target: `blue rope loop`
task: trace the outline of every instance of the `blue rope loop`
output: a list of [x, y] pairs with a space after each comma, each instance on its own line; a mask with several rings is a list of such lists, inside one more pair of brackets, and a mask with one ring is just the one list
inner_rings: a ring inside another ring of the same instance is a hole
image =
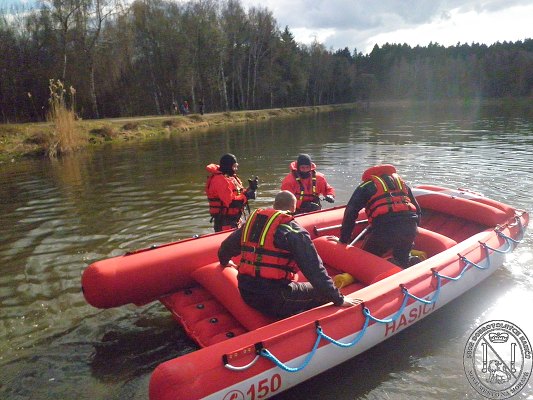
[[465, 265], [461, 271], [457, 276], [453, 277], [446, 275], [440, 273], [434, 269], [432, 269], [434, 276], [438, 278], [442, 278], [453, 281], [457, 281], [462, 278], [463, 275], [468, 268], [468, 265]]
[[363, 312], [365, 316], [376, 322], [380, 323], [385, 324], [391, 323], [398, 319], [402, 314], [407, 304], [408, 298], [408, 296], [404, 294], [404, 297], [401, 305], [399, 309], [391, 318], [387, 319], [380, 319], [376, 317], [372, 316], [370, 310], [366, 307], [363, 308]]
[[339, 341], [332, 338], [323, 332], [323, 331], [321, 327], [319, 333], [321, 337], [330, 342], [340, 347], [345, 348], [351, 347], [358, 343], [364, 335], [369, 324], [370, 319], [368, 315], [365, 314], [366, 318], [362, 328], [359, 332], [354, 338], [351, 342], [345, 343]]
[[396, 313], [391, 317], [387, 319], [381, 319], [373, 316], [368, 308], [363, 304], [362, 310], [365, 320], [362, 328], [352, 341], [345, 343], [332, 338], [325, 333], [320, 325], [319, 321], [315, 322], [317, 337], [312, 349], [308, 354], [301, 365], [297, 367], [290, 367], [281, 361], [267, 349], [263, 347], [258, 350], [258, 354], [270, 360], [279, 367], [288, 372], [297, 372], [302, 370], [309, 364], [316, 352], [320, 341], [324, 339], [335, 345], [343, 348], [347, 348], [356, 345], [362, 338], [365, 334], [371, 320], [383, 324], [388, 324], [397, 320], [403, 313], [407, 305], [409, 298], [413, 299], [424, 304], [430, 305], [436, 303], [439, 297], [442, 286], [442, 279], [457, 281], [463, 277], [469, 266], [482, 270], [486, 270], [490, 268], [490, 251], [501, 253], [507, 253], [513, 249], [513, 243], [517, 244], [522, 241], [524, 234], [524, 230], [519, 215], [514, 218], [520, 226], [520, 240], [515, 240], [505, 235], [496, 229], [495, 232], [506, 241], [508, 248], [504, 250], [495, 249], [489, 246], [485, 243], [479, 242], [485, 251], [487, 266], [484, 267], [469, 260], [461, 254], [456, 254], [465, 265], [457, 276], [453, 277], [439, 273], [436, 269], [432, 268], [432, 274], [437, 280], [437, 284], [433, 298], [428, 300], [419, 297], [410, 293], [408, 289], [402, 283], [400, 286], [403, 296], [402, 304]]
[[459, 258], [468, 266], [469, 265], [473, 266], [478, 269], [482, 270], [486, 270], [491, 266], [489, 265], [488, 265], [484, 267], [469, 260], [464, 256], [460, 255], [459, 254]]
[[439, 296], [441, 287], [441, 281], [439, 276], [438, 275], [436, 276], [437, 280], [437, 286], [435, 290], [435, 293], [432, 299], [429, 300], [421, 298], [417, 296], [410, 293], [408, 289], [407, 289], [404, 284], [400, 285], [405, 296], [407, 296], [415, 300], [424, 304], [429, 305], [434, 304], [437, 300]]
[[495, 248], [492, 247], [483, 242], [479, 242], [480, 244], [489, 250], [490, 250], [497, 253], [504, 254], [508, 253], [513, 250], [513, 247], [511, 242], [504, 238], [505, 239], [505, 243], [507, 246], [507, 248], [503, 250], [502, 250]]
[[270, 360], [279, 367], [284, 370], [288, 372], [298, 372], [304, 369], [310, 362], [317, 350], [322, 335], [318, 334], [318, 330], [322, 328], [317, 327], [317, 338], [313, 347], [311, 351], [307, 356], [302, 364], [298, 367], [290, 367], [285, 364], [272, 354], [268, 349], [264, 348], [261, 349], [259, 354], [264, 357]]
[[519, 216], [515, 216], [515, 223], [519, 225], [519, 239], [514, 239], [506, 235], [500, 231], [501, 227], [499, 225], [495, 230], [496, 234], [501, 238], [503, 238], [507, 247], [506, 249], [502, 250], [490, 247], [486, 243], [478, 242], [487, 249], [501, 254], [505, 254], [510, 252], [514, 249], [513, 244], [517, 245], [521, 243], [523, 239], [525, 232], [524, 228], [522, 224]]
[[507, 241], [511, 243], [518, 244], [519, 244], [522, 242], [523, 236], [519, 239], [514, 239], [504, 234], [500, 231], [497, 231], [497, 234], [501, 237]]

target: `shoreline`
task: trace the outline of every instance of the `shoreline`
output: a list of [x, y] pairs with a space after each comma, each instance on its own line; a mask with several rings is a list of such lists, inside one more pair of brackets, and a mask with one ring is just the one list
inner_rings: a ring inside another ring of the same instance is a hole
[[[533, 104], [530, 98], [509, 98], [505, 99], [456, 99], [429, 101], [399, 100], [381, 100], [328, 105], [295, 107], [208, 113], [203, 115], [199, 114], [123, 117], [93, 120], [77, 120], [75, 129], [81, 144], [74, 153], [89, 148], [96, 148], [104, 144], [132, 142], [155, 139], [166, 135], [226, 125], [268, 120], [274, 118], [287, 118], [332, 111], [382, 109], [390, 107], [404, 109], [414, 107], [441, 107], [445, 106], [474, 107], [496, 105], [504, 106], [527, 117], [533, 118]], [[41, 122], [37, 123], [0, 124], [0, 165], [25, 159], [47, 158], [46, 154], [51, 141], [55, 134], [55, 128], [52, 122]]]
[[[345, 104], [266, 109], [210, 113], [205, 114], [173, 115], [130, 117], [124, 117], [94, 120], [76, 120], [76, 132], [81, 136], [83, 145], [74, 152], [82, 151], [88, 147], [96, 147], [103, 144], [139, 141], [156, 138], [173, 133], [178, 133], [217, 126], [267, 120], [273, 118], [285, 118], [308, 114], [362, 108], [362, 103], [349, 103]], [[45, 157], [48, 142], [42, 137], [54, 137], [54, 125], [50, 122], [38, 123], [0, 124], [0, 164], [31, 158], [41, 158]]]

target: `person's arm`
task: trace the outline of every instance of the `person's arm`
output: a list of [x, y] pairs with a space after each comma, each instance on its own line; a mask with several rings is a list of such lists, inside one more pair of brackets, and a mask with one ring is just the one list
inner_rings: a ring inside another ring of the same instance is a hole
[[286, 175], [281, 184], [281, 190], [286, 190], [292, 192], [290, 193], [295, 193], [294, 185], [296, 182], [293, 176], [292, 172], [287, 175]]
[[275, 235], [275, 245], [290, 251], [303, 274], [316, 290], [320, 292], [323, 297], [331, 299], [334, 304], [338, 306], [345, 305], [344, 297], [334, 285], [332, 280], [329, 276], [312, 242], [308, 232], [293, 221], [289, 225], [278, 228]]
[[352, 195], [346, 207], [344, 214], [341, 228], [339, 242], [346, 244], [350, 242], [352, 233], [355, 225], [355, 221], [358, 215], [359, 211], [365, 207], [367, 201], [370, 197], [368, 191], [367, 186], [373, 186], [375, 191], [375, 186], [371, 183], [367, 185], [363, 184], [358, 186]]
[[421, 208], [415, 197], [412, 192], [410, 187], [408, 185], [408, 195], [412, 204], [416, 207], [416, 212], [418, 216], [418, 223], [420, 226], [422, 212]]
[[215, 175], [211, 182], [211, 189], [221, 201], [224, 207], [228, 208], [233, 199], [233, 194], [232, 185], [227, 178], [223, 175]]
[[221, 265], [226, 266], [228, 265], [232, 257], [233, 257], [241, 253], [241, 243], [242, 227], [233, 232], [222, 242], [220, 247], [218, 251], [218, 257]]
[[334, 203], [335, 199], [335, 189], [328, 183], [326, 178], [325, 177], [322, 173], [317, 172], [317, 179], [318, 189], [319, 193], [323, 195], [324, 196], [324, 200], [331, 203]]
[[334, 199], [335, 195], [335, 190], [327, 181], [324, 175], [322, 175], [323, 180], [325, 188], [325, 192], [324, 196], [332, 196]]

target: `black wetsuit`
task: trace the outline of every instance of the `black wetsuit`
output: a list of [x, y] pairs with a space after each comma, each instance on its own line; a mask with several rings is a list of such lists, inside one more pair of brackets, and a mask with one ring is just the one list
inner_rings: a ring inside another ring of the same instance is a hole
[[[373, 220], [371, 226], [363, 244], [362, 248], [370, 253], [381, 256], [391, 249], [393, 254], [394, 262], [403, 268], [409, 267], [409, 257], [413, 244], [415, 238], [420, 217], [421, 209], [413, 195], [410, 188], [407, 187], [410, 201], [416, 207], [417, 211], [407, 211], [397, 212], [380, 215]], [[346, 207], [343, 219], [340, 236], [340, 242], [347, 244], [351, 241], [351, 236], [355, 223], [356, 218], [360, 210], [366, 207], [367, 203], [377, 192], [376, 185], [372, 182], [368, 183], [366, 182], [359, 185], [352, 195]]]
[[[312, 242], [308, 232], [294, 221], [290, 221], [289, 226], [280, 225], [277, 229], [274, 236], [274, 245], [291, 253], [300, 270], [309, 282], [297, 282], [289, 280], [282, 280], [266, 279], [243, 274], [238, 274], [239, 291], [244, 301], [249, 305], [268, 315], [276, 317], [286, 317], [329, 302], [339, 306], [343, 304], [343, 297], [334, 285], [325, 268]], [[218, 256], [222, 265], [226, 265], [231, 258], [241, 253], [241, 242], [242, 228], [239, 228], [226, 238], [219, 249]]]

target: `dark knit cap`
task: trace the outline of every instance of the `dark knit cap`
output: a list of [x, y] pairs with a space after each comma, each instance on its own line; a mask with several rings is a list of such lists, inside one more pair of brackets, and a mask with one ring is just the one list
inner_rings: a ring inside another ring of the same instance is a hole
[[236, 157], [232, 154], [231, 153], [227, 153], [222, 156], [220, 160], [220, 171], [224, 173], [224, 174], [233, 175], [233, 165], [238, 162], [237, 161]]
[[311, 166], [311, 159], [309, 155], [307, 154], [300, 154], [297, 159], [297, 167], [299, 167], [302, 165], [307, 165]]

